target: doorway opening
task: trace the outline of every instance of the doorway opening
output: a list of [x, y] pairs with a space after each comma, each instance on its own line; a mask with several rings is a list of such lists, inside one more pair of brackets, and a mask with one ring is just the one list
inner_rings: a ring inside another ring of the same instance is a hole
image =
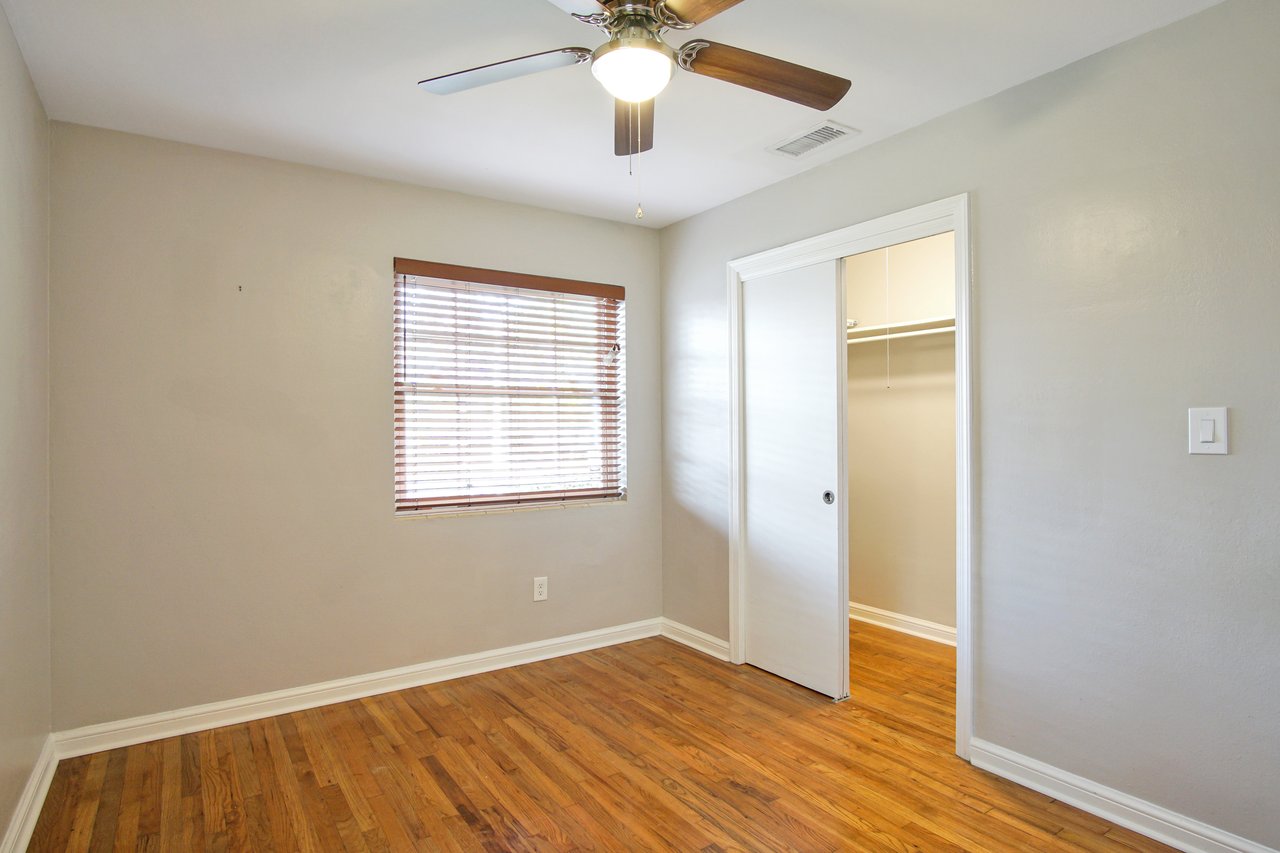
[[843, 263], [847, 351], [848, 567], [851, 700], [861, 707], [886, 712], [941, 735], [954, 724], [954, 661], [956, 600], [955, 235], [952, 231], [847, 257]]
[[[809, 684], [771, 665], [784, 638], [793, 629], [810, 637], [802, 654], [806, 665], [836, 684], [842, 668], [845, 690], [814, 688], [838, 700], [848, 693], [849, 627], [876, 618], [898, 630], [949, 642], [954, 629], [956, 753], [967, 759], [972, 731], [971, 582], [972, 508], [968, 197], [961, 195], [730, 262], [728, 266], [731, 350], [730, 658]], [[932, 413], [918, 425], [921, 439], [929, 436], [931, 463], [875, 472], [861, 446], [875, 443], [866, 432], [914, 409]], [[818, 376], [831, 387], [832, 410], [810, 406], [788, 434], [760, 395], [786, 385], [769, 353], [786, 353], [790, 375]], [[851, 288], [849, 277], [861, 267], [908, 271], [913, 264], [938, 267], [945, 256], [951, 268], [949, 293], [897, 285], [883, 275]], [[942, 524], [940, 536], [884, 537], [878, 546], [870, 539], [872, 518], [850, 515], [872, 498], [859, 493], [879, 486], [878, 505], [887, 505], [886, 497], [913, 501], [909, 511], [879, 525], [875, 535]], [[838, 442], [833, 466], [785, 465], [784, 450], [808, 447], [814, 440]], [[923, 560], [932, 567], [934, 581], [898, 571]], [[794, 520], [804, 521], [808, 541], [789, 543], [787, 531]], [[814, 530], [835, 539], [837, 546], [814, 550]], [[952, 584], [937, 582], [937, 564], [951, 565]], [[828, 634], [838, 630], [828, 616], [836, 607], [841, 615], [839, 646]], [[787, 572], [801, 571], [803, 583], [791, 584]], [[952, 490], [937, 487], [940, 478], [952, 478]], [[938, 446], [951, 432], [950, 452]], [[819, 494], [831, 513], [812, 503]], [[759, 447], [762, 431], [773, 443]], [[941, 377], [950, 358], [950, 381]], [[795, 299], [776, 298], [785, 288]], [[945, 605], [953, 596], [952, 620]]]
[[955, 387], [955, 232], [944, 233], [867, 252], [844, 259], [847, 371], [848, 502], [850, 619], [955, 646], [956, 456]]

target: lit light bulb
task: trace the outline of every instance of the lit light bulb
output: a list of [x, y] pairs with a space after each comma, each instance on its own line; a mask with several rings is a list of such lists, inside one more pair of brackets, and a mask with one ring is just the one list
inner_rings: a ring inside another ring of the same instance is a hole
[[608, 44], [597, 51], [592, 64], [592, 73], [607, 91], [617, 99], [632, 103], [640, 103], [650, 100], [662, 91], [670, 81], [674, 71], [674, 61], [651, 40], [627, 40]]

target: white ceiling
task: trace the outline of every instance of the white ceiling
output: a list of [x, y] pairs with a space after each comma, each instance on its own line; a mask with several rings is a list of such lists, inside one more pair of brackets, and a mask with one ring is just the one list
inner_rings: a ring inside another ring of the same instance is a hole
[[[612, 103], [584, 66], [564, 68], [446, 97], [427, 95], [414, 86], [419, 79], [566, 45], [595, 48], [603, 36], [542, 0], [2, 0], [50, 117], [54, 118], [630, 222], [637, 193], [625, 159], [612, 155]], [[749, 0], [690, 32], [668, 34], [674, 44], [698, 36], [791, 60], [852, 79], [853, 91], [827, 116], [862, 131], [860, 136], [797, 162], [764, 150], [817, 124], [822, 113], [717, 81], [680, 72], [657, 102], [654, 151], [640, 158], [639, 178], [647, 225], [662, 227], [1215, 4], [1221, 0]]]

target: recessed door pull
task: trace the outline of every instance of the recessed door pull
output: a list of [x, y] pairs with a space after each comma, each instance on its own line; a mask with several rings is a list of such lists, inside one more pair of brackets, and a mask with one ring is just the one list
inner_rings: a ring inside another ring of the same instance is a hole
[[835, 497], [834, 493], [831, 491], [824, 491], [822, 498], [824, 502], [829, 505], [834, 503]]

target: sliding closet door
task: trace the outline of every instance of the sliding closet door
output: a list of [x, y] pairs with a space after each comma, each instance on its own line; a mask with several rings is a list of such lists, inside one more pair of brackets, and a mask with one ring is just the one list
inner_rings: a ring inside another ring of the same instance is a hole
[[848, 693], [847, 573], [840, 535], [846, 514], [841, 430], [845, 353], [840, 262], [834, 261], [743, 282], [744, 474], [745, 500], [744, 603], [746, 662], [829, 696], [843, 699]]

